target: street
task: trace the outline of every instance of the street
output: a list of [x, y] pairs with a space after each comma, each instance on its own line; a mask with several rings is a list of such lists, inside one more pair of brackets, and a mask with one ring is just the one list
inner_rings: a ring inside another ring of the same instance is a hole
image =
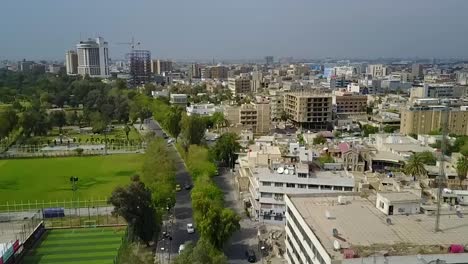
[[[183, 185], [188, 182], [193, 184], [190, 176], [185, 167], [185, 165], [182, 159], [173, 145], [168, 145], [169, 150], [173, 153], [176, 158], [175, 160], [176, 170], [176, 183], [181, 185], [182, 190], [176, 193], [176, 202], [174, 210], [175, 217], [175, 221], [168, 220], [163, 227], [163, 231], [167, 231], [170, 236], [172, 236], [172, 240], [165, 239], [164, 241], [160, 241], [160, 247], [158, 244], [158, 253], [161, 253], [161, 248], [164, 247], [166, 252], [161, 259], [161, 263], [168, 263], [169, 259], [178, 254], [178, 250], [180, 245], [188, 241], [193, 241], [195, 244], [198, 239], [198, 235], [196, 230], [194, 234], [188, 234], [186, 227], [189, 222], [194, 224], [193, 217], [193, 212], [191, 200], [190, 191], [183, 188]], [[152, 119], [147, 119], [144, 126], [147, 132], [151, 131], [155, 133], [156, 136], [163, 137], [163, 132], [159, 124]]]

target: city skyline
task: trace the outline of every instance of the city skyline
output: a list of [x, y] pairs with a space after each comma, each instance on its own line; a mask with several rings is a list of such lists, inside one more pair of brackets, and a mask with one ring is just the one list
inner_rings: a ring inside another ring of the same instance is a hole
[[468, 7], [468, 1], [428, 1], [418, 0], [407, 2], [398, 0], [390, 3], [380, 3], [368, 0], [357, 3], [343, 0], [327, 2], [297, 0], [286, 3], [278, 1], [257, 1], [253, 3], [244, 0], [233, 2], [221, 2], [210, 0], [183, 3], [142, 1], [136, 4], [123, 1], [100, 1], [58, 2], [48, 0], [28, 3], [28, 8], [24, 8], [24, 3], [12, 2], [3, 3], [1, 24], [11, 24], [14, 20], [14, 26], [2, 27], [0, 33], [4, 38], [0, 46], [0, 59], [62, 59], [65, 51], [73, 48], [79, 40], [101, 36], [109, 42], [110, 58], [123, 58], [129, 47], [118, 43], [130, 41], [133, 36], [141, 44], [140, 48], [150, 50], [155, 57], [175, 59], [202, 60], [214, 58], [219, 59], [260, 59], [265, 56], [305, 58], [348, 57], [374, 58], [379, 57], [409, 57], [440, 58], [467, 57], [468, 38], [465, 33], [468, 26], [468, 20], [464, 19], [464, 12]]

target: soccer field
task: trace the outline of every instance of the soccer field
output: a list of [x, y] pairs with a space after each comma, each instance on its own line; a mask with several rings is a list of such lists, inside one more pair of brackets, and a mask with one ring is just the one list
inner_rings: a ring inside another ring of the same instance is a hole
[[24, 264], [34, 264], [57, 263], [71, 264], [75, 263], [100, 264], [113, 264], [122, 240], [124, 233], [124, 226], [117, 228], [99, 228], [73, 229], [51, 230], [47, 231], [46, 237], [38, 247], [29, 253], [24, 260]]
[[30, 159], [0, 160], [0, 204], [4, 205], [7, 201], [11, 204], [14, 200], [17, 204], [22, 201], [24, 203], [28, 202], [58, 200], [60, 201], [72, 199], [73, 193], [70, 181], [70, 176], [75, 176], [79, 178], [77, 185], [77, 197], [81, 200], [104, 198], [108, 197], [116, 186], [129, 183], [130, 177], [140, 171], [143, 158], [141, 154], [131, 154], [127, 155], [116, 155], [85, 157], [52, 158]]

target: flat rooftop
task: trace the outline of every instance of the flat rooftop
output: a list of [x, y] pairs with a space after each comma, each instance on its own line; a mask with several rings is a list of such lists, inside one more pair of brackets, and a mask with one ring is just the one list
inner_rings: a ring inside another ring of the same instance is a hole
[[[342, 253], [334, 251], [333, 242], [339, 240], [342, 248], [352, 248], [363, 258], [378, 252], [385, 252], [392, 256], [398, 256], [422, 254], [439, 254], [447, 252], [447, 247], [451, 244], [468, 244], [468, 217], [460, 218], [453, 214], [440, 215], [440, 226], [441, 232], [434, 233], [435, 217], [423, 214], [411, 215], [400, 215], [386, 216], [375, 207], [375, 202], [361, 197], [354, 193], [353, 195], [339, 194], [346, 197], [348, 203], [340, 206], [337, 201], [338, 194], [318, 195], [289, 195], [289, 198], [330, 255], [337, 259], [343, 259]], [[334, 237], [332, 232], [333, 228], [337, 229], [340, 237], [344, 239], [343, 241]], [[330, 213], [333, 219], [326, 219], [326, 210]], [[391, 218], [392, 225], [387, 224], [386, 218]]]

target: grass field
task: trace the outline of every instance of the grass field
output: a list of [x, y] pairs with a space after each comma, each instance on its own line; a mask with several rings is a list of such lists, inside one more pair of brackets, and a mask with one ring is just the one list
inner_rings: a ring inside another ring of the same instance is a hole
[[47, 231], [47, 236], [38, 247], [32, 251], [25, 257], [24, 264], [44, 264], [48, 263], [73, 264], [83, 263], [92, 264], [113, 264], [119, 248], [121, 244], [122, 238], [125, 232], [123, 227], [119, 228], [101, 228], [73, 229], [51, 230]]
[[141, 169], [142, 159], [142, 154], [126, 154], [124, 155], [118, 155], [83, 157], [53, 158], [31, 159], [0, 160], [0, 204], [10, 203], [14, 201], [17, 203], [21, 201], [26, 202], [57, 200], [61, 201], [72, 199], [73, 194], [70, 182], [70, 177], [75, 176], [79, 178], [77, 196], [81, 200], [103, 198], [108, 197], [116, 186], [129, 183], [130, 176], [134, 175]]

